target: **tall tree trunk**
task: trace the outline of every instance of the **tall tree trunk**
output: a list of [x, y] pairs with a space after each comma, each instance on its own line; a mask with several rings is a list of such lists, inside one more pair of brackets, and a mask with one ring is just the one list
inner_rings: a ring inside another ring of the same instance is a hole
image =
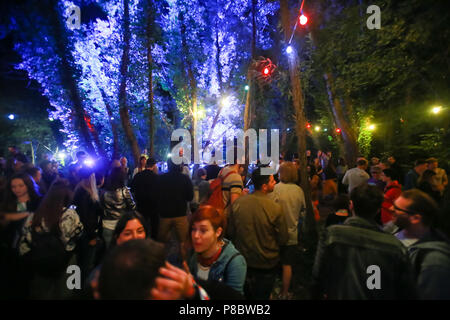
[[219, 88], [219, 92], [222, 96], [223, 92], [223, 83], [222, 66], [220, 62], [221, 46], [220, 48], [219, 36], [218, 23], [217, 18], [218, 20], [218, 13], [216, 17], [215, 36], [216, 56], [216, 63], [218, 82]]
[[52, 6], [53, 2], [45, 2], [48, 4], [51, 22], [54, 32], [57, 52], [60, 59], [61, 67], [60, 71], [63, 88], [68, 92], [73, 112], [75, 116], [74, 126], [82, 140], [81, 142], [85, 147], [87, 152], [92, 155], [96, 154], [92, 139], [85, 118], [85, 111], [83, 107], [78, 87], [75, 80], [76, 71], [74, 67], [73, 58], [68, 47], [68, 41], [66, 37], [62, 19], [59, 15], [59, 10], [56, 4]]
[[152, 12], [153, 8], [153, 2], [154, 1], [150, 0], [150, 8], [148, 8], [147, 21], [147, 47], [148, 73], [148, 81], [149, 91], [148, 95], [149, 113], [149, 134], [150, 152], [149, 150], [150, 157], [154, 157], [154, 104], [153, 81], [152, 77], [153, 69], [152, 44], [153, 43], [152, 38], [153, 16]]
[[335, 121], [337, 125], [341, 130], [342, 137], [344, 142], [345, 152], [345, 157], [347, 164], [352, 168], [355, 164], [358, 153], [357, 137], [353, 129], [345, 118], [341, 103], [337, 96], [333, 80], [331, 73], [326, 73], [324, 77], [326, 84], [330, 105]]
[[183, 12], [181, 12], [179, 16], [181, 27], [181, 34], [183, 53], [184, 63], [186, 67], [189, 86], [190, 88], [190, 101], [192, 113], [193, 120], [191, 136], [194, 141], [196, 139], [197, 121], [198, 114], [197, 113], [197, 85], [192, 66], [192, 64], [189, 58], [189, 49], [187, 41], [186, 32], [186, 26]]
[[250, 64], [247, 75], [248, 84], [247, 84], [249, 88], [246, 95], [246, 102], [244, 110], [244, 131], [245, 131], [250, 128], [251, 124], [252, 117], [251, 114], [251, 107], [253, 99], [253, 92], [255, 85], [254, 86], [254, 81], [252, 77], [252, 73], [251, 70], [252, 66]]
[[250, 63], [248, 70], [247, 77], [249, 89], [247, 92], [246, 102], [244, 112], [244, 132], [251, 127], [252, 119], [253, 121], [254, 108], [253, 108], [255, 84], [252, 75], [253, 62], [256, 57], [256, 43], [257, 31], [256, 22], [257, 4], [257, 0], [252, 0], [252, 35], [251, 52], [251, 56], [252, 60]]
[[344, 100], [345, 113], [344, 113], [350, 126], [355, 127], [359, 124], [355, 123], [353, 116], [353, 103], [349, 96], [347, 95], [345, 95]]
[[[223, 77], [222, 70], [222, 66], [220, 62], [220, 57], [221, 49], [219, 41], [218, 24], [217, 20], [218, 16], [218, 14], [216, 15], [215, 30], [215, 34], [216, 40], [215, 38], [216, 54], [216, 65], [220, 96], [222, 97], [223, 93], [223, 85], [222, 81]], [[223, 107], [223, 104], [220, 102], [216, 113], [209, 131], [208, 137], [206, 141], [205, 148], [210, 144], [215, 126], [216, 126]], [[216, 3], [217, 5], [217, 0]]]
[[256, 41], [257, 33], [256, 22], [257, 6], [258, 0], [252, 0], [252, 43], [251, 47], [252, 51], [252, 57], [253, 59], [256, 58]]
[[[312, 249], [317, 245], [318, 237], [314, 215], [310, 187], [307, 171], [306, 144], [306, 118], [304, 112], [304, 104], [301, 83], [301, 75], [299, 69], [298, 55], [292, 55], [288, 57], [289, 65], [289, 71], [291, 84], [296, 123], [296, 131], [298, 139], [298, 150], [300, 165], [300, 183], [305, 195], [306, 207], [305, 227], [304, 230], [305, 234], [304, 241], [305, 239], [304, 247]], [[286, 43], [289, 39], [291, 29], [290, 18], [290, 14], [287, 0], [280, 0], [281, 18]]]
[[113, 154], [112, 159], [118, 159], [119, 154], [118, 135], [118, 130], [116, 121], [113, 118], [113, 114], [111, 105], [107, 96], [103, 89], [99, 87], [100, 92], [103, 100], [105, 104], [106, 110], [108, 115], [109, 121], [113, 135]]
[[[341, 135], [343, 140], [345, 152], [344, 153], [344, 157], [349, 167], [353, 167], [355, 164], [359, 153], [357, 141], [357, 136], [351, 124], [351, 114], [348, 114], [349, 121], [346, 119], [344, 110], [343, 110], [341, 102], [337, 94], [333, 78], [332, 72], [328, 70], [324, 75], [325, 82], [331, 110], [336, 124], [341, 130]], [[317, 47], [316, 38], [316, 30], [313, 26], [311, 30], [311, 39], [315, 47]], [[352, 113], [352, 105], [348, 96], [344, 98], [348, 101], [347, 108], [348, 113]]]
[[127, 93], [126, 93], [128, 73], [129, 56], [130, 44], [130, 29], [129, 6], [129, 0], [123, 0], [124, 9], [124, 13], [123, 28], [124, 32], [123, 36], [124, 46], [120, 67], [120, 76], [119, 99], [119, 106], [121, 121], [126, 137], [131, 147], [134, 161], [134, 164], [137, 165], [139, 161], [140, 152], [136, 137], [135, 137], [130, 120], [127, 103]]
[[[253, 79], [252, 74], [253, 63], [256, 58], [256, 41], [257, 33], [256, 20], [257, 0], [252, 0], [252, 32], [251, 55], [251, 60], [248, 68], [247, 77], [247, 81], [248, 88], [246, 96], [246, 101], [244, 111], [244, 132], [248, 130], [251, 126], [253, 118], [253, 113], [254, 109], [252, 107], [254, 104], [254, 96], [255, 84]], [[250, 163], [249, 155], [250, 147], [250, 140], [247, 136], [244, 141], [245, 157], [244, 175], [247, 176], [248, 172], [248, 167]]]
[[150, 109], [149, 112], [149, 128], [150, 150], [150, 156], [154, 158], [154, 130], [155, 132], [154, 125], [154, 107], [155, 109], [154, 102], [153, 84], [152, 75], [152, 71], [153, 67], [152, 66], [153, 62], [151, 50], [151, 45], [148, 49], [148, 55], [149, 73], [148, 78], [149, 92], [148, 97]]
[[287, 144], [286, 146], [287, 140], [287, 129], [289, 129], [285, 121], [281, 121], [281, 140], [280, 153], [284, 156], [287, 150]]

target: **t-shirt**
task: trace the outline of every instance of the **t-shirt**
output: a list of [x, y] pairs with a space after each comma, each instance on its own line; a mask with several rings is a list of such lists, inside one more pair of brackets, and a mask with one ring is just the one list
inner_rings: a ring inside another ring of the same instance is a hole
[[386, 185], [382, 180], [378, 180], [372, 177], [367, 181], [368, 185], [374, 186], [379, 188], [383, 193]]
[[442, 184], [447, 181], [447, 175], [445, 170], [441, 168], [436, 168], [434, 172], [437, 174], [434, 177], [437, 183]]
[[[241, 176], [237, 173], [232, 173], [227, 176], [223, 182], [222, 186], [225, 211], [228, 214], [231, 209], [231, 204], [230, 202], [231, 198], [231, 194], [236, 194], [240, 195], [243, 189], [243, 184]], [[230, 167], [226, 167], [221, 170], [220, 177], [225, 177], [229, 172], [234, 171]]]
[[18, 202], [17, 205], [17, 213], [26, 212], [27, 210], [27, 206], [26, 202]]
[[[433, 176], [433, 180], [432, 181], [434, 186], [438, 186], [443, 184], [448, 181], [447, 175], [445, 170], [441, 168], [437, 168], [433, 171], [437, 174]], [[439, 193], [442, 195], [444, 190], [441, 190], [443, 191]]]
[[417, 238], [409, 238], [404, 234], [404, 230], [402, 230], [395, 234], [395, 235], [398, 240], [400, 240], [405, 247], [409, 247], [416, 243], [416, 242], [420, 240]]
[[198, 278], [206, 281], [207, 279], [208, 281], [209, 273], [211, 268], [209, 267], [204, 267], [199, 263], [198, 262], [198, 267], [197, 276]]
[[274, 186], [274, 191], [269, 195], [271, 198], [273, 200], [281, 206], [283, 214], [284, 214], [287, 224], [289, 236], [289, 239], [286, 245], [296, 245], [298, 242], [298, 222], [299, 218], [304, 212], [306, 207], [305, 203], [305, 199], [303, 191], [300, 187], [292, 183], [285, 183], [281, 182]]
[[369, 180], [370, 176], [367, 173], [367, 172], [357, 167], [352, 169], [348, 170], [344, 176], [342, 183], [346, 185], [348, 185], [348, 191], [349, 193], [355, 188], [365, 183]]
[[280, 260], [280, 246], [284, 246], [289, 239], [288, 226], [280, 205], [275, 202], [267, 195], [260, 191], [255, 191], [253, 194], [242, 196], [235, 201], [232, 206], [232, 213], [229, 217], [229, 223], [227, 229], [230, 237], [237, 250], [244, 256], [248, 267], [258, 269], [271, 269], [276, 267]]

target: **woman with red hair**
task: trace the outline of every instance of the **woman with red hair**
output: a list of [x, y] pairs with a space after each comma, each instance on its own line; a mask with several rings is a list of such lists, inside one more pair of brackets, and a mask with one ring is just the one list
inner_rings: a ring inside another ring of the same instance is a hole
[[212, 206], [206, 205], [200, 207], [192, 216], [189, 228], [189, 239], [194, 250], [194, 253], [189, 261], [189, 268], [195, 279], [212, 280], [222, 282], [237, 291], [243, 294], [247, 268], [245, 258], [241, 255], [230, 241], [224, 238], [226, 226], [226, 221], [225, 216]]

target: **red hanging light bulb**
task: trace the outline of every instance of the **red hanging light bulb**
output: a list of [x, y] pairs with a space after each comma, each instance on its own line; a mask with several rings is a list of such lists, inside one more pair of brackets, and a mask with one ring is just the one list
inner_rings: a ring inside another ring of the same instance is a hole
[[300, 18], [299, 16], [299, 21], [302, 26], [306, 25], [308, 21], [307, 15], [306, 17], [304, 14], [301, 14]]

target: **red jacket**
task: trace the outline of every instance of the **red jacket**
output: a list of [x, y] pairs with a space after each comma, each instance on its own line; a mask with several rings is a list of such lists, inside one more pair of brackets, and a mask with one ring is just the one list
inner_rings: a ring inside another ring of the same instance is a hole
[[385, 187], [384, 192], [384, 200], [382, 204], [381, 215], [381, 219], [383, 224], [385, 224], [390, 221], [394, 219], [393, 218], [391, 211], [389, 210], [392, 206], [395, 200], [401, 195], [402, 191], [402, 186], [397, 182], [399, 181], [395, 180], [394, 181], [390, 183]]

